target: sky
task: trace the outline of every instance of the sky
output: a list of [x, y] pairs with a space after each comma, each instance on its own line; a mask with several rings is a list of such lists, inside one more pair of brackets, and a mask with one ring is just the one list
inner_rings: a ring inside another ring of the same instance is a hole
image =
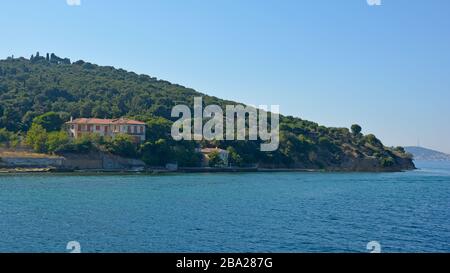
[[12, 55], [28, 57], [39, 51], [42, 55], [48, 52], [76, 61], [80, 59], [102, 65], [110, 65], [177, 83], [217, 97], [255, 105], [280, 105], [280, 112], [334, 127], [349, 127], [355, 123], [362, 125], [364, 133], [374, 133], [388, 146], [408, 146], [416, 144], [450, 153], [450, 0], [369, 0], [382, 5], [369, 5], [366, 0], [129, 0], [0, 0], [0, 59]]

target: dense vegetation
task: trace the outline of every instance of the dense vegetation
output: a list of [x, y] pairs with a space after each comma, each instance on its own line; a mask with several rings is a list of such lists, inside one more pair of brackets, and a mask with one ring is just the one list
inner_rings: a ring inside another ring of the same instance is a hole
[[[60, 58], [53, 54], [48, 54], [44, 57], [37, 54], [29, 59], [21, 58], [9, 58], [0, 62], [0, 143], [13, 146], [21, 143], [30, 146], [36, 151], [49, 153], [72, 152], [84, 153], [97, 149], [106, 150], [123, 156], [140, 158], [150, 165], [161, 166], [170, 162], [177, 162], [183, 166], [197, 166], [201, 159], [195, 151], [195, 147], [220, 147], [230, 152], [230, 162], [237, 167], [257, 163], [266, 167], [289, 167], [318, 169], [351, 167], [365, 159], [376, 159], [377, 167], [390, 168], [399, 166], [405, 162], [412, 163], [402, 148], [387, 148], [373, 135], [363, 135], [360, 125], [353, 125], [350, 131], [348, 128], [327, 128], [316, 123], [289, 116], [281, 116], [280, 121], [280, 148], [274, 152], [260, 152], [259, 141], [202, 141], [198, 143], [184, 141], [176, 142], [170, 137], [170, 128], [174, 119], [170, 117], [172, 106], [179, 104], [193, 105], [193, 96], [203, 96], [204, 105], [217, 104], [221, 106], [234, 103], [199, 93], [192, 89], [145, 75], [141, 75], [107, 66], [100, 66], [79, 60], [73, 63], [68, 59]], [[123, 116], [147, 122], [147, 139], [145, 143], [137, 147], [124, 135], [114, 139], [106, 139], [93, 136], [71, 141], [63, 131], [62, 124], [71, 117], [119, 118]]]

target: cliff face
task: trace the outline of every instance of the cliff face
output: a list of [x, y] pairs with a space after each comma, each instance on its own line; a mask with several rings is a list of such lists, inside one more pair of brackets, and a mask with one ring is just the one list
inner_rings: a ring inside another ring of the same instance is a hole
[[408, 155], [395, 150], [384, 147], [382, 148], [387, 151], [385, 155], [381, 156], [376, 153], [369, 153], [370, 150], [362, 149], [363, 153], [359, 153], [347, 152], [339, 162], [338, 164], [330, 163], [326, 169], [335, 171], [342, 170], [340, 171], [375, 172], [391, 172], [409, 170], [413, 170], [416, 168], [411, 157]]
[[395, 158], [395, 164], [388, 166], [383, 166], [377, 158], [371, 157], [367, 157], [363, 158], [351, 159], [345, 162], [338, 166], [332, 166], [326, 169], [333, 171], [340, 171], [363, 172], [396, 172], [401, 171], [412, 170], [416, 169], [416, 168], [412, 160], [408, 158], [403, 158], [399, 157]]
[[[337, 155], [326, 152], [315, 154], [317, 153], [309, 153], [309, 160], [300, 160], [291, 164], [281, 166], [283, 168], [289, 168], [313, 170], [320, 170], [336, 172], [394, 172], [412, 170], [416, 169], [414, 162], [409, 156], [392, 152], [394, 151], [387, 150], [389, 154], [388, 158], [393, 161], [385, 161], [388, 159], [373, 155], [348, 153], [342, 152]], [[280, 167], [281, 165], [268, 164], [260, 164], [259, 166], [263, 168], [275, 169]]]
[[[362, 171], [382, 171], [405, 170], [414, 168], [414, 164], [402, 148], [387, 148], [373, 135], [362, 135], [360, 126], [354, 125], [351, 131], [347, 128], [334, 128], [321, 126], [317, 123], [290, 116], [280, 116], [280, 143], [278, 151], [267, 153], [260, 152], [260, 143], [249, 141], [204, 141], [191, 144], [175, 142], [170, 135], [170, 126], [174, 120], [171, 116], [171, 108], [181, 103], [192, 108], [193, 98], [201, 96], [205, 105], [217, 104], [224, 109], [226, 105], [235, 105], [240, 103], [224, 100], [206, 95], [189, 88], [145, 75], [140, 75], [113, 67], [101, 66], [82, 61], [72, 62], [56, 56], [49, 61], [44, 58], [34, 58], [30, 60], [24, 58], [0, 60], [0, 127], [12, 132], [28, 132], [34, 118], [50, 111], [58, 113], [65, 120], [70, 118], [85, 117], [111, 118], [130, 117], [147, 122], [147, 141], [137, 150], [139, 158], [152, 162], [157, 162], [163, 166], [167, 163], [176, 162], [181, 163], [180, 159], [190, 160], [186, 155], [180, 156], [180, 147], [194, 154], [196, 145], [233, 150], [232, 163], [236, 165], [255, 164], [269, 168], [299, 168], [329, 170]], [[161, 148], [161, 143], [168, 145]]]

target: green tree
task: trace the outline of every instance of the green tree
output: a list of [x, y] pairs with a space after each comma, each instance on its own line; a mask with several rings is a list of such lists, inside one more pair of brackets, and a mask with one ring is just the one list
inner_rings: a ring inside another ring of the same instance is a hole
[[385, 157], [381, 159], [381, 162], [380, 162], [383, 167], [390, 167], [394, 165], [395, 164], [395, 160], [392, 157], [388, 156], [390, 157]]
[[352, 133], [355, 135], [359, 135], [362, 131], [362, 127], [360, 125], [356, 124], [355, 124], [351, 126]]
[[112, 141], [106, 143], [107, 149], [112, 153], [121, 156], [128, 157], [132, 158], [137, 156], [136, 144], [133, 142], [133, 138], [131, 136], [124, 134], [117, 134]]
[[171, 130], [172, 122], [162, 117], [151, 117], [146, 123], [146, 127], [148, 132], [150, 133], [146, 134], [147, 141], [149, 141], [154, 142], [160, 139], [170, 139], [171, 135]]
[[195, 151], [195, 146], [193, 142], [187, 141], [183, 141], [185, 142], [177, 142], [176, 144], [172, 144], [171, 149], [172, 156], [171, 161], [173, 162], [177, 162], [180, 167], [196, 167], [200, 166], [201, 161], [203, 157], [202, 154]]
[[370, 134], [366, 136], [365, 135], [364, 139], [366, 142], [376, 147], [381, 148], [383, 147], [383, 145], [381, 141], [374, 135], [372, 134]]
[[48, 133], [47, 142], [47, 146], [48, 152], [54, 152], [62, 148], [69, 143], [69, 138], [66, 132], [62, 131], [58, 131], [60, 132], [52, 132]]
[[229, 154], [229, 163], [234, 166], [242, 166], [243, 164], [243, 160], [236, 150], [235, 148], [230, 146], [230, 147], [227, 148], [227, 150]]
[[52, 132], [61, 130], [62, 124], [65, 122], [61, 119], [60, 115], [54, 112], [48, 112], [33, 119], [33, 123], [36, 124], [40, 125], [48, 132]]
[[218, 151], [214, 151], [208, 155], [208, 162], [210, 167], [219, 167], [224, 165], [224, 163], [220, 156], [220, 153]]
[[12, 133], [8, 131], [4, 128], [1, 128], [0, 131], [0, 143], [8, 143], [10, 141]]
[[151, 166], [164, 166], [168, 163], [173, 159], [171, 148], [165, 139], [160, 139], [155, 142], [147, 142], [141, 146], [141, 150], [142, 160], [147, 164]]
[[36, 152], [42, 153], [46, 153], [47, 151], [47, 143], [48, 135], [46, 130], [39, 124], [33, 124], [31, 128], [27, 133], [25, 143], [29, 145]]

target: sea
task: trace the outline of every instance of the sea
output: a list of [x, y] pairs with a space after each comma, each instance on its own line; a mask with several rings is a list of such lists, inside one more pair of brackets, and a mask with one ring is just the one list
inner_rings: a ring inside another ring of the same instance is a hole
[[55, 253], [65, 253], [75, 251], [87, 253], [152, 253], [156, 252], [199, 253], [211, 252], [280, 253], [369, 253], [375, 243], [379, 251], [389, 253], [429, 253], [450, 252], [450, 162], [416, 162], [418, 170], [395, 173], [321, 173], [297, 172], [275, 173], [166, 174], [162, 175], [132, 174], [73, 173], [69, 174], [0, 174], [0, 252]]

